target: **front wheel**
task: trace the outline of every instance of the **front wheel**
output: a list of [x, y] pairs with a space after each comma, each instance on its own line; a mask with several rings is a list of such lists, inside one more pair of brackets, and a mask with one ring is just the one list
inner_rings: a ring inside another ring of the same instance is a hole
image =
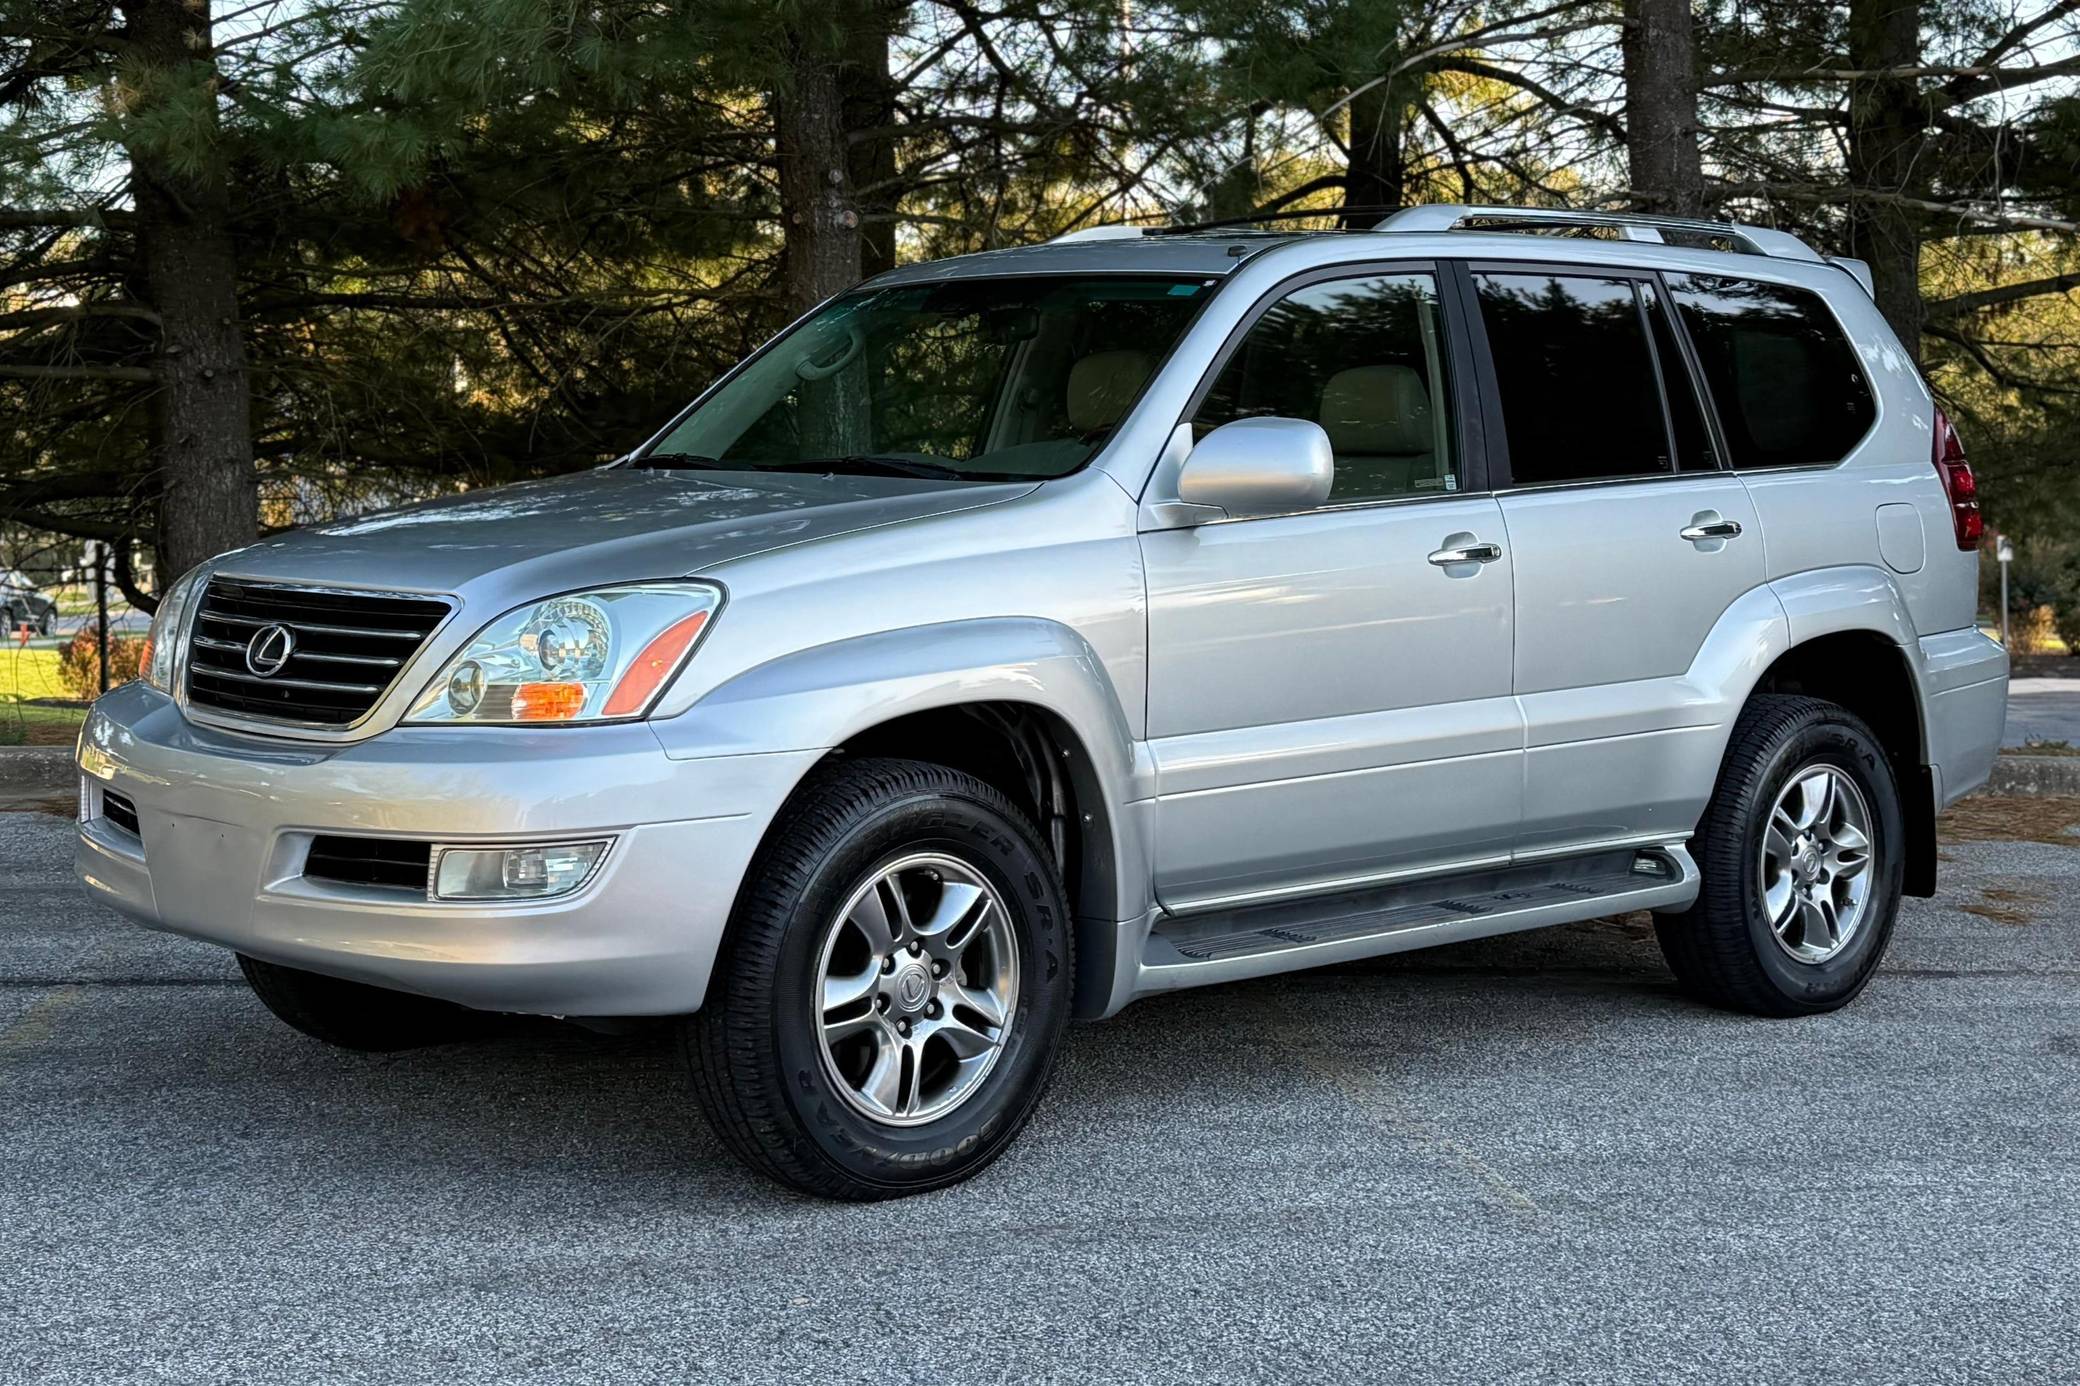
[[1059, 876], [1036, 830], [1004, 795], [975, 777], [920, 761], [860, 760], [835, 763], [806, 783], [777, 823], [747, 875], [703, 1009], [683, 1025], [684, 1050], [696, 1094], [720, 1138], [743, 1162], [793, 1188], [828, 1197], [869, 1201], [920, 1192], [969, 1178], [1001, 1154], [1027, 1121], [1047, 1085], [1070, 1008], [1073, 932]]
[[1715, 1005], [1772, 1017], [1817, 1014], [1842, 1007], [1864, 988], [1883, 957], [1901, 898], [1905, 834], [1897, 784], [1884, 749], [1864, 722], [1835, 704], [1803, 696], [1759, 695], [1744, 710], [1731, 736], [1719, 780], [1693, 843], [1702, 875], [1701, 896], [1686, 913], [1657, 917], [1656, 932], [1665, 956], [1684, 990]]

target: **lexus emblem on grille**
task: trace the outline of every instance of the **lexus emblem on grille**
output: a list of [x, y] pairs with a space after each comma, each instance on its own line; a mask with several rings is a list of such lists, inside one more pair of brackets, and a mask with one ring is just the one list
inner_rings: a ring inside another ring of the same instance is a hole
[[295, 640], [293, 631], [287, 626], [276, 623], [257, 630], [246, 647], [244, 661], [249, 671], [260, 678], [272, 677], [285, 667], [294, 651]]

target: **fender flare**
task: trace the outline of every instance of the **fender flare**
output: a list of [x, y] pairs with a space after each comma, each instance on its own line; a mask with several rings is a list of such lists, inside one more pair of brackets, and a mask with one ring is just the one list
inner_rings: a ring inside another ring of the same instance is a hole
[[1078, 797], [1095, 818], [1086, 833], [1087, 846], [1103, 846], [1110, 889], [1109, 922], [1142, 916], [1149, 906], [1150, 859], [1133, 803], [1152, 794], [1152, 768], [1111, 677], [1089, 642], [1063, 623], [1034, 617], [994, 617], [907, 627], [807, 647], [745, 671], [710, 690], [683, 713], [653, 726], [668, 755], [677, 758], [831, 749], [883, 723], [910, 715], [978, 703], [1018, 703], [1049, 713], [1079, 744], [1085, 766], [1070, 769], [1088, 778]]

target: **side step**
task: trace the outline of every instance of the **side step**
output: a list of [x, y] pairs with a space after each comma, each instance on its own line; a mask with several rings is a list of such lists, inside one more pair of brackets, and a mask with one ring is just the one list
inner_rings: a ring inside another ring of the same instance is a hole
[[1139, 994], [1241, 979], [1644, 909], [1685, 906], [1696, 898], [1698, 870], [1682, 844], [1665, 845], [1487, 870], [1472, 874], [1278, 902], [1196, 917], [1160, 919], [1145, 939], [1135, 992]]

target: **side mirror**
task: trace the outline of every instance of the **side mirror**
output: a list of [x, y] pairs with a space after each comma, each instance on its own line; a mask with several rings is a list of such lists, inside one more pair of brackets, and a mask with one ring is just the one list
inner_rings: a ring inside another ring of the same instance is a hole
[[1182, 464], [1177, 481], [1177, 499], [1187, 505], [1216, 507], [1229, 518], [1276, 515], [1309, 509], [1329, 496], [1334, 474], [1333, 452], [1327, 433], [1313, 421], [1281, 417], [1243, 418], [1214, 429], [1194, 445]]

